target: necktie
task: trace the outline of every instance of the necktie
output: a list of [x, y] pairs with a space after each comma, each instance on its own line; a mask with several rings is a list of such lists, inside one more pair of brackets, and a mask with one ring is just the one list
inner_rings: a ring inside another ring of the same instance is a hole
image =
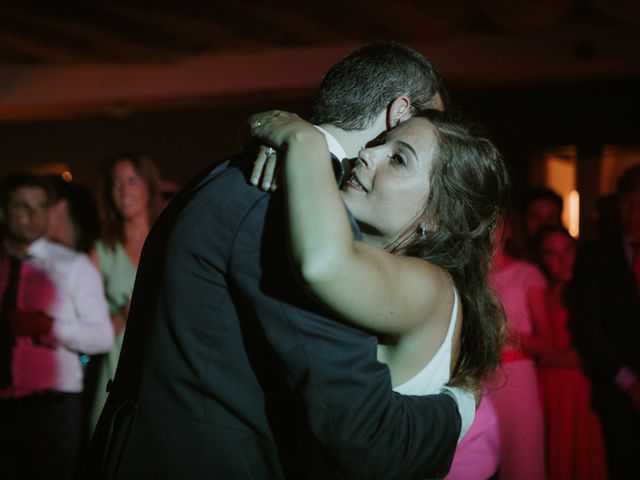
[[16, 307], [18, 290], [22, 260], [14, 256], [9, 256], [9, 271], [7, 285], [2, 296], [2, 304], [0, 307], [0, 388], [4, 388], [11, 385], [11, 368], [12, 354], [14, 339], [9, 320], [9, 316], [12, 310]]

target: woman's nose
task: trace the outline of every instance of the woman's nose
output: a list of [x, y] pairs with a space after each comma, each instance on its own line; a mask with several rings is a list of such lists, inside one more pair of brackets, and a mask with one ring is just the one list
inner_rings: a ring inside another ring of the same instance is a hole
[[363, 166], [369, 169], [373, 168], [375, 165], [375, 155], [374, 148], [363, 148], [359, 154], [358, 161], [363, 164]]

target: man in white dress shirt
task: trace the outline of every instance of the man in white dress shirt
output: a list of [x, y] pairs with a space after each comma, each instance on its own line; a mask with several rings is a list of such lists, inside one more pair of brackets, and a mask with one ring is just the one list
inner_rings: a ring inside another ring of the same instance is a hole
[[101, 279], [88, 257], [44, 238], [50, 201], [47, 185], [42, 178], [26, 175], [17, 175], [6, 179], [0, 191], [0, 216], [3, 226], [3, 237], [0, 252], [0, 467], [4, 479], [37, 478], [70, 478], [75, 468], [83, 430], [82, 400], [83, 376], [80, 353], [96, 354], [108, 351], [114, 339]]

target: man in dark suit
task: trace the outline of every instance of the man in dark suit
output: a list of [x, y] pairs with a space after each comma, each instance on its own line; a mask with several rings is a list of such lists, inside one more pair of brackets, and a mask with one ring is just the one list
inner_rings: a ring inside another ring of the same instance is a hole
[[622, 231], [593, 243], [585, 244], [579, 251], [571, 291], [571, 327], [577, 349], [583, 360], [585, 370], [592, 384], [593, 405], [600, 417], [606, 449], [607, 467], [610, 479], [627, 478], [640, 478], [639, 440], [640, 436], [640, 207], [640, 164], [624, 172], [618, 183], [617, 193]]
[[[153, 227], [143, 251], [118, 370], [90, 449], [87, 478], [136, 478], [303, 479], [307, 478], [386, 479], [442, 476], [448, 470], [460, 429], [460, 419], [453, 396], [405, 397], [392, 393], [388, 368], [376, 361], [376, 338], [335, 320], [305, 295], [288, 266], [281, 194], [268, 194], [248, 184], [255, 153], [225, 161], [196, 178], [177, 195]], [[441, 106], [442, 84], [430, 64], [417, 52], [395, 43], [364, 47], [333, 67], [323, 82], [314, 106], [315, 121], [321, 124], [333, 153], [354, 158], [358, 148], [390, 126], [409, 117], [415, 107]]]

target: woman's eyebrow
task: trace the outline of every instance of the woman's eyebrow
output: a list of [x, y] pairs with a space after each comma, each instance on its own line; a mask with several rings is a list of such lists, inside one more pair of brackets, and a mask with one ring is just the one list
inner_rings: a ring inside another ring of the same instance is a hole
[[408, 150], [412, 153], [415, 158], [418, 158], [418, 156], [415, 150], [412, 145], [402, 140], [398, 140], [397, 143], [402, 147]]

